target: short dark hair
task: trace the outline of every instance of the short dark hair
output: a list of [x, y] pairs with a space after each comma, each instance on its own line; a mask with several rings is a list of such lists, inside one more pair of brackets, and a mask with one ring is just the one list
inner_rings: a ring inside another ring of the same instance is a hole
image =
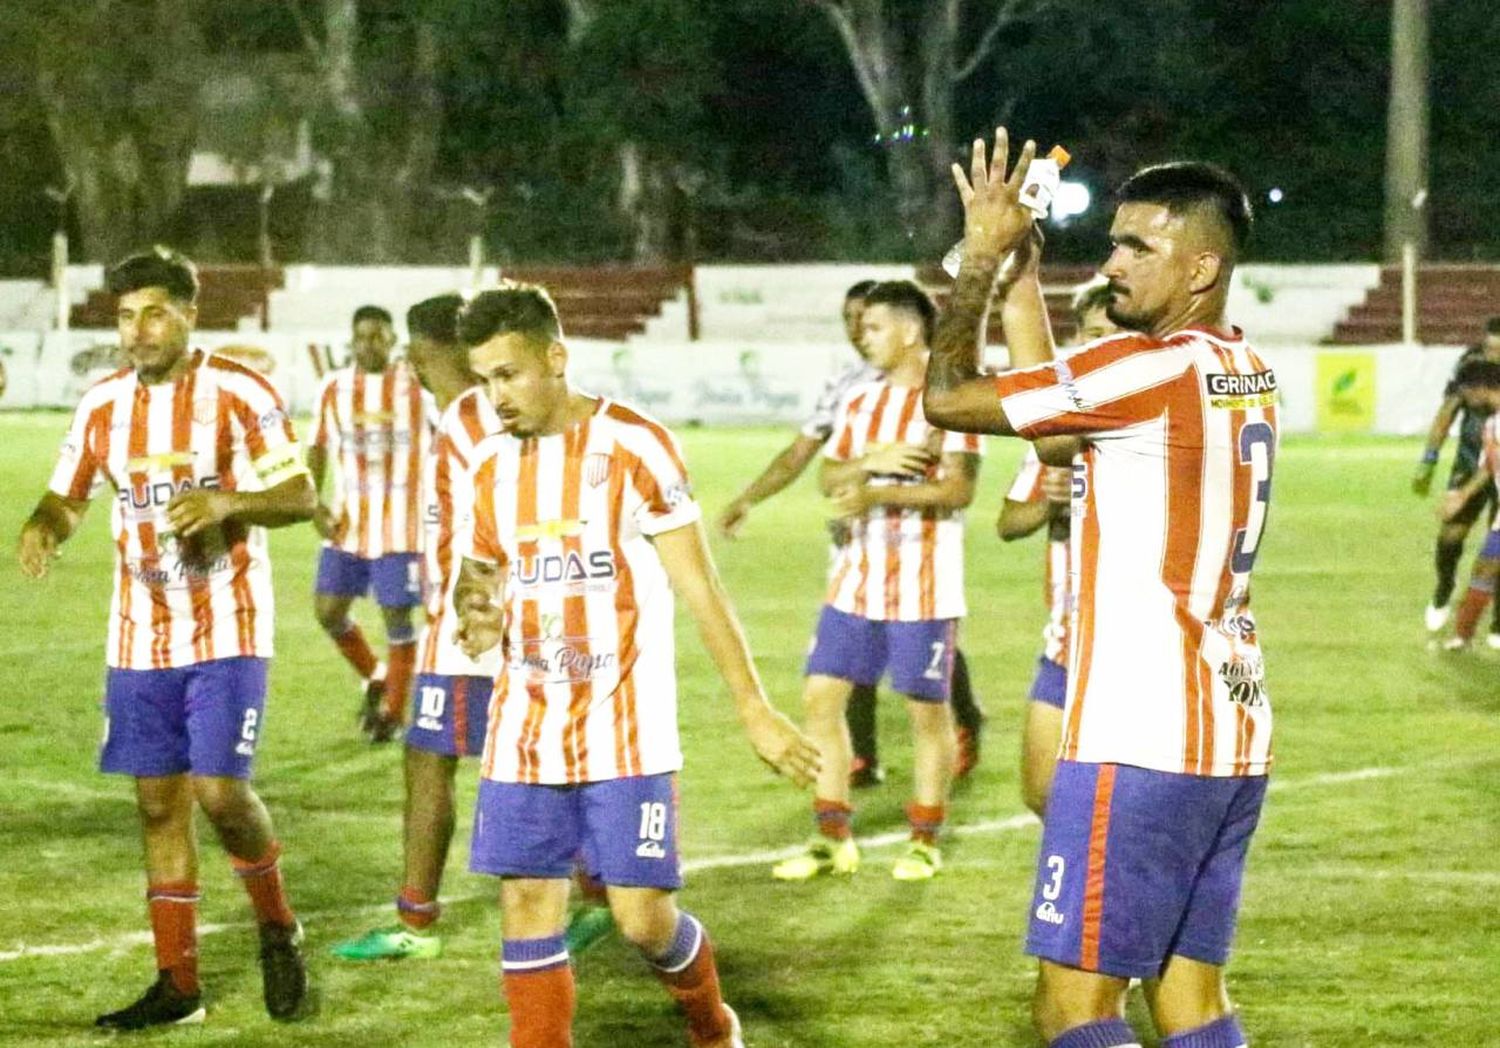
[[468, 347], [479, 345], [499, 335], [516, 333], [549, 343], [562, 339], [562, 332], [555, 304], [546, 290], [539, 285], [505, 280], [498, 288], [481, 292], [464, 305], [457, 318], [458, 339]]
[[1485, 328], [1486, 335], [1500, 335], [1500, 316], [1492, 316], [1486, 321]]
[[455, 292], [425, 299], [410, 308], [405, 316], [409, 335], [413, 338], [421, 337], [447, 345], [456, 345], [458, 341], [458, 315], [464, 304], [463, 297]]
[[1464, 363], [1455, 374], [1450, 386], [1450, 393], [1471, 387], [1500, 388], [1500, 362], [1483, 359], [1475, 359]]
[[921, 320], [925, 341], [930, 342], [934, 333], [937, 317], [937, 311], [930, 297], [914, 282], [907, 280], [891, 280], [877, 283], [863, 296], [867, 306], [880, 304], [905, 311]]
[[394, 327], [393, 317], [389, 311], [377, 305], [363, 305], [354, 311], [351, 324], [356, 325], [365, 320], [375, 320]]
[[846, 302], [855, 299], [866, 299], [872, 289], [879, 283], [871, 278], [857, 282], [848, 288], [844, 297]]
[[1138, 172], [1121, 185], [1116, 195], [1119, 203], [1142, 202], [1162, 205], [1175, 215], [1198, 209], [1210, 210], [1229, 227], [1236, 252], [1243, 249], [1249, 238], [1254, 219], [1253, 208], [1243, 186], [1233, 174], [1218, 165], [1201, 161], [1177, 161], [1147, 167]]
[[106, 281], [107, 291], [116, 297], [145, 288], [158, 287], [165, 289], [174, 300], [191, 304], [196, 301], [199, 285], [196, 266], [185, 256], [167, 247], [158, 245], [150, 250], [133, 254], [116, 263], [109, 271]]

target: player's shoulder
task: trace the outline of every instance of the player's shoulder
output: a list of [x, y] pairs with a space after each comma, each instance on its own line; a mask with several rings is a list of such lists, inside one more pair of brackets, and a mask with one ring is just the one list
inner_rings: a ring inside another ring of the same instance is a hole
[[676, 457], [678, 453], [678, 442], [674, 433], [662, 422], [633, 405], [608, 399], [601, 399], [595, 416], [618, 443], [632, 451], [663, 449]]
[[234, 359], [213, 354], [205, 354], [197, 365], [204, 375], [208, 376], [216, 387], [225, 394], [260, 411], [278, 407], [282, 399], [273, 384], [260, 372]]
[[477, 447], [484, 438], [501, 430], [499, 420], [481, 386], [474, 386], [464, 391], [444, 408], [438, 419], [437, 428], [438, 433]]
[[102, 403], [112, 399], [124, 389], [135, 384], [135, 373], [133, 367], [125, 366], [95, 380], [85, 389], [78, 406], [79, 410], [92, 409]]

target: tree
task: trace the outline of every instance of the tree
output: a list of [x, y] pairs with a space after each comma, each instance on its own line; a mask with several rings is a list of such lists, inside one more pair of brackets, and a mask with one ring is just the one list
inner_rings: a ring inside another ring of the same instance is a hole
[[197, 127], [197, 96], [206, 51], [198, 23], [199, 0], [90, 0], [84, 4], [6, 5], [0, 12], [0, 28], [16, 61], [31, 72], [35, 93], [65, 176], [72, 186], [72, 203], [80, 235], [74, 256], [103, 263], [164, 234], [184, 195]]
[[[911, 234], [916, 249], [926, 256], [946, 245], [956, 230], [956, 205], [949, 181], [949, 167], [956, 158], [954, 90], [983, 66], [1004, 32], [1034, 19], [1050, 0], [988, 0], [970, 5], [963, 0], [815, 0], [842, 39], [876, 128], [876, 141], [885, 147], [887, 173], [896, 197], [899, 220]], [[964, 28], [981, 25], [967, 54], [959, 46]]]

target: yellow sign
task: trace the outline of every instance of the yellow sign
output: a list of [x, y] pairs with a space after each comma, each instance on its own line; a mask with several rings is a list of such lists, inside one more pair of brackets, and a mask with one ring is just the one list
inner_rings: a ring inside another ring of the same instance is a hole
[[1375, 354], [1354, 352], [1350, 353], [1320, 353], [1317, 360], [1317, 425], [1320, 432], [1367, 432], [1374, 429], [1376, 418], [1376, 381], [1377, 367]]

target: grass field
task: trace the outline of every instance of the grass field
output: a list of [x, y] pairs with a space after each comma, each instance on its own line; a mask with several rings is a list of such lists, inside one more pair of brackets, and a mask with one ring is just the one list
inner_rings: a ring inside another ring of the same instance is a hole
[[[1459, 658], [1427, 652], [1419, 618], [1428, 590], [1432, 516], [1404, 487], [1417, 446], [1405, 441], [1288, 439], [1278, 459], [1275, 504], [1254, 590], [1277, 715], [1277, 771], [1250, 865], [1231, 986], [1256, 1046], [1500, 1046], [1500, 818], [1500, 661], [1488, 652]], [[694, 869], [683, 898], [715, 934], [727, 997], [740, 1010], [752, 1048], [851, 1048], [1034, 1044], [1027, 1018], [1033, 964], [1019, 953], [1038, 827], [1018, 817], [1017, 733], [1042, 619], [1039, 545], [1000, 546], [990, 526], [1020, 449], [993, 442], [970, 525], [970, 617], [962, 638], [991, 717], [983, 766], [956, 799], [946, 873], [927, 886], [898, 885], [885, 874], [895, 847], [873, 847], [856, 879], [792, 887], [772, 883], [762, 853], [802, 841], [809, 828], [807, 800], [756, 763], [690, 630], [679, 623], [684, 735], [684, 855]], [[321, 1011], [297, 1027], [276, 1026], [263, 1015], [248, 907], [205, 823], [201, 959], [210, 1012], [206, 1026], [144, 1037], [201, 1046], [498, 1045], [507, 1026], [498, 992], [499, 923], [493, 882], [465, 873], [470, 780], [463, 775], [460, 835], [446, 887], [446, 952], [438, 961], [358, 967], [329, 958], [327, 945], [387, 919], [399, 872], [399, 749], [370, 749], [354, 731], [355, 681], [313, 624], [310, 594], [316, 542], [306, 527], [275, 534], [279, 645], [257, 779], [285, 845], [288, 884], [306, 925]], [[0, 528], [5, 545], [0, 607], [0, 1044], [91, 1045], [93, 1016], [129, 1002], [152, 977], [138, 838], [128, 782], [94, 771], [111, 550], [102, 502], [46, 582], [29, 584], [13, 565], [13, 537], [45, 482], [64, 423], [60, 415], [0, 415]], [[796, 714], [801, 657], [821, 594], [824, 553], [816, 496], [807, 481], [753, 513], [741, 542], [716, 545], [721, 566], [776, 702]], [[649, 1048], [684, 1044], [679, 1020], [633, 954], [611, 942], [580, 959], [577, 1043], [584, 1048]], [[782, 444], [783, 431], [699, 430], [683, 434], [701, 499], [711, 513]], [[870, 836], [899, 830], [910, 765], [903, 711], [887, 700], [880, 715], [890, 782], [860, 797], [859, 831]]]

